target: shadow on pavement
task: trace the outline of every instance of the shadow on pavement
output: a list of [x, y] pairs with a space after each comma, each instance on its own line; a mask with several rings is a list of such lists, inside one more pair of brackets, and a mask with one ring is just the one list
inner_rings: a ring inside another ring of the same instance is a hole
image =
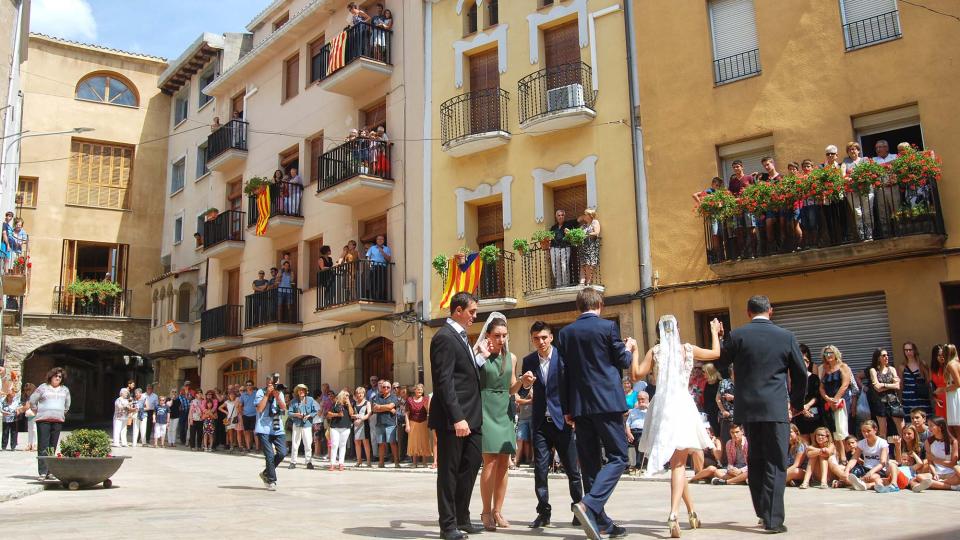
[[218, 489], [242, 490], [266, 491], [266, 487], [242, 486], [217, 486]]

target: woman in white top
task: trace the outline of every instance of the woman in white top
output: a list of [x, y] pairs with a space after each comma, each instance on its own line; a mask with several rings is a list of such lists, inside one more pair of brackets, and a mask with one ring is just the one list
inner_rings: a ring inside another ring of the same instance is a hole
[[947, 360], [943, 370], [946, 385], [935, 392], [942, 395], [945, 402], [946, 414], [946, 424], [951, 435], [955, 438], [960, 438], [960, 360], [956, 346], [952, 344], [945, 346], [945, 356]]
[[129, 390], [126, 388], [122, 388], [119, 393], [119, 397], [114, 401], [113, 432], [113, 447], [127, 447], [127, 419], [130, 411]]
[[239, 439], [242, 428], [242, 423], [240, 420], [240, 411], [243, 409], [239, 398], [234, 390], [230, 388], [227, 398], [218, 408], [225, 416], [225, 425], [228, 450], [232, 452], [239, 447]]
[[[872, 206], [874, 198], [874, 193], [872, 189], [866, 196], [858, 193], [847, 193], [847, 200], [854, 215], [859, 240], [873, 240], [873, 225]], [[870, 160], [862, 156], [862, 151], [858, 142], [849, 142], [846, 146], [847, 156], [841, 164], [841, 172], [845, 178], [849, 177], [856, 166]]]
[[922, 473], [910, 481], [911, 489], [915, 492], [920, 492], [929, 488], [943, 490], [951, 489], [960, 492], [960, 465], [958, 465], [958, 441], [948, 431], [946, 422], [943, 418], [933, 417], [928, 420], [928, 427], [931, 433], [926, 443], [926, 460], [930, 467], [930, 473]]

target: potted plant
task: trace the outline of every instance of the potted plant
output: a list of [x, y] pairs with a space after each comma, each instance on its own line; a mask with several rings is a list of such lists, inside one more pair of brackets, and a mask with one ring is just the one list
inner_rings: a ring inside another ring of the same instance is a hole
[[518, 252], [522, 256], [525, 252], [529, 251], [529, 244], [527, 240], [523, 238], [515, 238], [512, 244], [513, 249]]
[[900, 185], [912, 190], [916, 190], [933, 183], [938, 182], [941, 178], [941, 161], [932, 150], [920, 151], [912, 148], [903, 152], [895, 159], [889, 163], [891, 175]]
[[71, 490], [88, 487], [101, 483], [106, 489], [112, 486], [111, 478], [129, 456], [112, 456], [111, 451], [111, 440], [109, 435], [102, 430], [80, 429], [73, 432], [60, 443], [60, 452], [54, 455], [38, 456], [39, 460], [45, 460], [49, 472], [59, 480], [63, 486]]
[[455, 254], [455, 257], [458, 265], [465, 264], [467, 255], [470, 253], [470, 249], [465, 245], [460, 247]]
[[28, 255], [19, 255], [13, 261], [13, 266], [2, 278], [2, 291], [4, 295], [16, 297], [23, 296], [26, 291], [27, 274], [30, 268], [32, 268], [32, 264]]
[[884, 165], [868, 160], [864, 160], [854, 168], [847, 180], [847, 191], [863, 195], [868, 195], [876, 189], [881, 187], [885, 183], [888, 172], [888, 168]]
[[554, 238], [554, 234], [550, 230], [543, 229], [535, 232], [531, 238], [531, 243], [540, 245], [541, 249], [549, 249], [551, 242]]
[[581, 246], [585, 241], [587, 236], [585, 230], [579, 227], [573, 227], [575, 228], [568, 229], [564, 236], [564, 240], [572, 246], [577, 247]]
[[448, 269], [448, 264], [449, 258], [444, 254], [438, 254], [432, 261], [432, 267], [440, 277], [444, 277]]
[[244, 187], [244, 193], [249, 196], [254, 196], [271, 184], [270, 181], [265, 177], [258, 177], [253, 177], [248, 180]]
[[499, 249], [494, 245], [489, 245], [480, 249], [479, 256], [484, 264], [495, 264], [499, 256]]
[[213, 221], [219, 214], [219, 210], [214, 207], [209, 207], [204, 213], [206, 221]]
[[732, 193], [725, 189], [721, 189], [705, 195], [701, 198], [696, 210], [699, 215], [723, 222], [735, 216], [740, 212], [737, 199]]

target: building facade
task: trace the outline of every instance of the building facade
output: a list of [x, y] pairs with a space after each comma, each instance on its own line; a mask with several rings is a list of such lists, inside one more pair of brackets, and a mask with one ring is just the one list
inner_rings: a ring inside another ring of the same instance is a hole
[[155, 234], [162, 225], [163, 215], [161, 171], [166, 160], [169, 101], [157, 88], [157, 79], [167, 64], [159, 58], [33, 34], [29, 38], [29, 59], [24, 65], [23, 86], [24, 130], [29, 130], [21, 144], [17, 215], [23, 218], [28, 239], [24, 248], [31, 261], [26, 295], [18, 299], [7, 298], [7, 311], [18, 311], [18, 323], [6, 327], [6, 361], [17, 369], [22, 365], [24, 380], [41, 383], [47, 370], [55, 364], [67, 368], [67, 382], [75, 396], [70, 419], [87, 422], [110, 418], [115, 392], [131, 377], [143, 385], [153, 381], [148, 356], [151, 301], [146, 281], [156, 274], [161, 248]]
[[[208, 136], [202, 206], [215, 209], [204, 216], [197, 255], [203, 261], [196, 279], [205, 286], [205, 302], [200, 313], [198, 363], [200, 383], [204, 388], [225, 386], [278, 373], [287, 384], [306, 383], [313, 393], [323, 381], [335, 388], [355, 387], [374, 375], [412, 385], [421, 372], [419, 324], [414, 314], [420, 303], [422, 249], [416, 224], [422, 214], [422, 158], [423, 10], [420, 2], [385, 1], [394, 16], [390, 28], [351, 20], [345, 2], [291, 0], [273, 2], [247, 26], [253, 47], [209, 83], [193, 85], [213, 98], [208, 115], [219, 117], [220, 125]], [[254, 285], [259, 272], [281, 267], [286, 255], [292, 272], [269, 286]], [[321, 270], [319, 260], [338, 261], [351, 241], [359, 246], [340, 265]], [[191, 232], [196, 215], [184, 203], [183, 227]], [[392, 257], [366, 251], [382, 237]], [[172, 376], [181, 382], [190, 372], [180, 366]], [[372, 137], [363, 132], [383, 127], [383, 135]], [[262, 185], [279, 170], [279, 180]], [[176, 249], [164, 245], [177, 262]], [[373, 14], [374, 1], [363, 4]]]
[[0, 39], [0, 118], [0, 135], [4, 143], [0, 149], [0, 206], [4, 211], [14, 208], [19, 164], [19, 139], [18, 135], [21, 131], [22, 115], [21, 64], [26, 61], [28, 50], [27, 42], [30, 13], [30, 0], [6, 0], [0, 3], [0, 28], [4, 37]]
[[[432, 4], [428, 68], [431, 76], [431, 169], [427, 182], [431, 206], [426, 225], [431, 248], [423, 265], [435, 258], [448, 259], [459, 251], [473, 252], [490, 245], [498, 251], [497, 260], [484, 265], [477, 291], [482, 319], [495, 310], [508, 317], [512, 351], [520, 357], [533, 349], [529, 342], [529, 324], [538, 319], [552, 323], [556, 329], [577, 319], [574, 299], [585, 284], [602, 289], [607, 301], [603, 316], [617, 320], [624, 337], [641, 331], [639, 304], [633, 299], [640, 286], [636, 188], [625, 14], [619, 3], [608, 0], [575, 0], [556, 2], [447, 1]], [[588, 208], [596, 211], [602, 238], [579, 245], [542, 244], [531, 238], [555, 224], [557, 210], [565, 211], [564, 229], [580, 229], [577, 220]], [[427, 269], [432, 274], [430, 319], [436, 328], [448, 314], [440, 308], [445, 276]], [[527, 240], [525, 249], [514, 242]]]
[[[646, 301], [654, 317], [674, 313], [686, 339], [703, 344], [714, 315], [735, 327], [747, 322], [746, 302], [751, 294], [768, 294], [774, 305], [774, 320], [790, 329], [820, 357], [819, 349], [833, 342], [855, 368], [867, 365], [875, 347], [886, 347], [899, 360], [902, 343], [915, 340], [926, 362], [932, 344], [960, 340], [957, 312], [958, 279], [956, 197], [958, 133], [948, 111], [957, 98], [957, 72], [943, 69], [958, 44], [955, 20], [897, 0], [771, 3], [748, 0], [714, 0], [637, 4], [634, 22], [637, 30], [642, 124], [645, 139], [654, 286]], [[779, 170], [786, 173], [788, 162], [808, 159], [823, 164], [827, 145], [837, 145], [842, 161], [848, 141], [860, 143], [866, 156], [877, 156], [877, 141], [886, 139], [893, 154], [901, 141], [934, 150], [943, 162], [943, 181], [919, 204], [893, 187], [877, 188], [872, 200], [854, 208], [846, 200], [828, 207], [809, 200], [820, 225], [803, 224], [804, 243], [797, 242], [788, 222], [785, 238], [778, 239], [777, 224], [758, 223], [759, 250], [743, 249], [751, 234], [724, 223], [718, 229], [692, 212], [691, 194], [709, 187], [711, 177], [720, 176], [728, 183], [734, 160], [742, 160], [747, 173], [761, 170], [761, 157], [774, 157]], [[927, 2], [930, 8], [949, 11], [950, 2]]]

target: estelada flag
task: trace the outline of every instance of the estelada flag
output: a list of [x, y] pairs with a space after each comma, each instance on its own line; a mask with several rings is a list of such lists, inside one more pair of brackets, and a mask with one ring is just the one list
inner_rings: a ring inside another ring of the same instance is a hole
[[256, 204], [258, 212], [258, 217], [256, 225], [255, 234], [258, 236], [264, 236], [270, 216], [270, 208], [271, 204], [268, 186], [265, 186], [259, 190], [256, 199]]
[[449, 307], [452, 297], [459, 292], [467, 292], [474, 293], [479, 284], [483, 266], [483, 262], [478, 253], [472, 253], [466, 256], [465, 262], [460, 265], [456, 264], [456, 258], [450, 258], [447, 276], [447, 280], [444, 294], [441, 300], [440, 309], [445, 309]]
[[338, 36], [331, 41], [327, 71], [328, 75], [343, 67], [345, 63], [345, 50], [347, 39], [347, 31], [342, 31]]

